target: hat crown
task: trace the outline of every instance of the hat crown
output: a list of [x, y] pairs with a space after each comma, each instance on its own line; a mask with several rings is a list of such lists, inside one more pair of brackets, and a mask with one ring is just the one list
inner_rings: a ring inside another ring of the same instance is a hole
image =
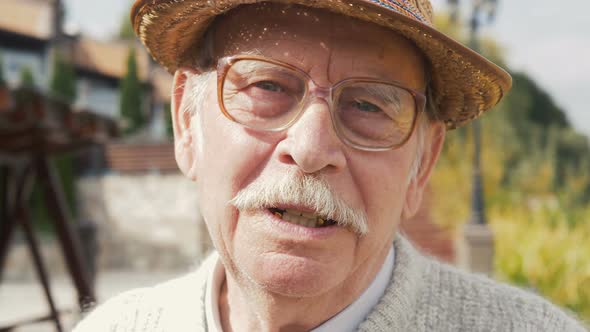
[[433, 19], [433, 11], [431, 3], [429, 0], [366, 0], [367, 2], [371, 2], [381, 6], [395, 11], [416, 20], [429, 25], [432, 25]]

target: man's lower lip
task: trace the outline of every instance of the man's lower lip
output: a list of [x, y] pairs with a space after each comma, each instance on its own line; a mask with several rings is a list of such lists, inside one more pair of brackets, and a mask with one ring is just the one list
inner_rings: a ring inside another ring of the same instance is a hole
[[268, 220], [265, 224], [268, 224], [270, 231], [277, 232], [289, 235], [290, 238], [296, 237], [302, 239], [323, 239], [328, 237], [340, 230], [339, 226], [335, 225], [317, 228], [307, 227], [301, 225], [290, 223], [276, 216], [266, 208], [263, 213]]

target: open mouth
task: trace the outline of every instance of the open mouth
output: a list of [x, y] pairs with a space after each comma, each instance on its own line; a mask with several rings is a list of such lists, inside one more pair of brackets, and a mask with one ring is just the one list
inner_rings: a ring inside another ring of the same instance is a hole
[[319, 228], [332, 226], [337, 224], [337, 222], [331, 219], [324, 218], [316, 215], [312, 213], [289, 209], [269, 208], [268, 210], [274, 215], [279, 218], [287, 222], [298, 225], [311, 228]]

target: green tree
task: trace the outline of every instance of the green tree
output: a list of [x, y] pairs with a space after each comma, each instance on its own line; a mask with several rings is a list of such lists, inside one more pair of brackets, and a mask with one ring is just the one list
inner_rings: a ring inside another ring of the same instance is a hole
[[74, 102], [77, 94], [76, 89], [76, 79], [73, 66], [65, 60], [64, 56], [58, 52], [55, 55], [53, 66], [53, 75], [50, 82], [50, 90], [52, 95], [70, 104]]
[[555, 126], [563, 128], [570, 127], [564, 111], [558, 107], [549, 94], [541, 88], [529, 77], [523, 73], [512, 73], [513, 81], [513, 88], [512, 95], [528, 98], [528, 105], [521, 105], [527, 107], [524, 109], [519, 109], [518, 112], [523, 112], [531, 122], [546, 129], [550, 126]]
[[29, 88], [35, 88], [35, 80], [32, 71], [29, 67], [22, 67], [20, 73], [20, 82], [22, 87]]
[[[75, 102], [77, 96], [76, 83], [76, 78], [73, 66], [65, 58], [62, 53], [56, 52], [53, 65], [53, 74], [49, 85], [50, 94], [66, 103], [71, 104]], [[66, 152], [59, 155], [54, 158], [55, 165], [61, 180], [70, 212], [71, 216], [75, 216], [76, 209], [75, 188], [76, 179], [75, 170], [75, 158], [71, 152]], [[38, 213], [39, 218], [43, 218], [44, 214]]]
[[144, 125], [146, 121], [142, 106], [142, 88], [138, 77], [138, 73], [135, 49], [131, 47], [127, 61], [127, 72], [121, 84], [120, 107], [120, 113], [125, 123], [124, 130], [127, 134], [132, 133]]
[[127, 40], [132, 40], [136, 38], [135, 33], [132, 26], [129, 16], [125, 14], [123, 17], [119, 30], [118, 36], [120, 39]]

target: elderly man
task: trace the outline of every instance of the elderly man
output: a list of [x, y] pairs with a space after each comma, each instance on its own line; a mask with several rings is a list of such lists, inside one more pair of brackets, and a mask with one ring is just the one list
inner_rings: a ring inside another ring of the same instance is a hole
[[512, 81], [506, 72], [432, 28], [432, 10], [428, 0], [273, 1], [243, 0], [137, 0], [131, 12], [135, 30], [154, 58], [175, 74], [172, 102], [176, 155], [179, 168], [197, 187], [201, 198], [199, 204], [216, 250], [194, 273], [161, 285], [125, 293], [98, 308], [78, 326], [76, 331], [545, 331], [583, 331], [581, 325], [545, 300], [520, 290], [465, 273], [420, 255], [398, 232], [399, 221], [415, 214], [448, 130], [467, 123], [495, 105], [509, 89]]

